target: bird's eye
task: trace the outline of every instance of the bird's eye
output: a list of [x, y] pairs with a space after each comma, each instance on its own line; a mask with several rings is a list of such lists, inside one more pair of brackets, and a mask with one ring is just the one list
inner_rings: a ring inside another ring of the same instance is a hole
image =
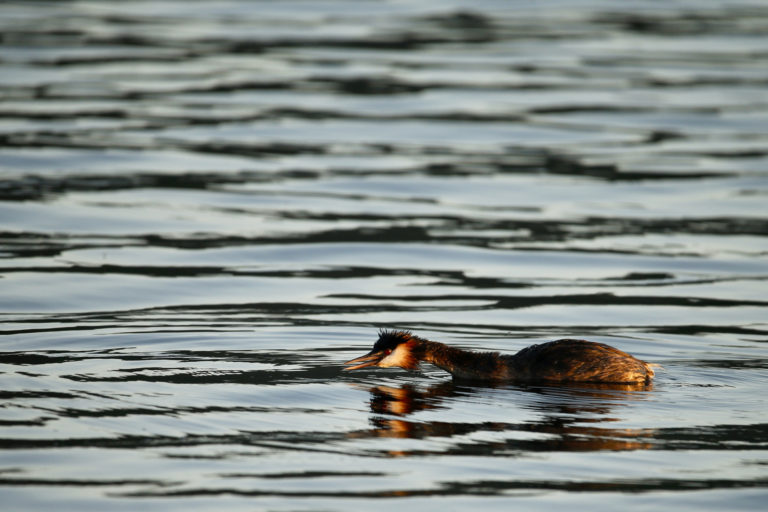
[[387, 355], [391, 354], [392, 350], [390, 349], [386, 349], [385, 352], [386, 356]]

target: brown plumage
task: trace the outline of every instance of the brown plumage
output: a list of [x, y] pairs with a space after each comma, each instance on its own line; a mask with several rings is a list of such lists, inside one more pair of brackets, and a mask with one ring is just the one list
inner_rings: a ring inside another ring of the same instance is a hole
[[502, 355], [497, 352], [474, 352], [423, 339], [406, 331], [385, 331], [379, 332], [379, 338], [370, 353], [344, 363], [350, 366], [344, 370], [353, 370], [370, 366], [387, 367], [399, 367], [411, 370], [417, 369], [420, 362], [428, 362], [450, 373], [457, 379], [485, 381], [536, 382], [650, 383], [654, 375], [651, 365], [613, 347], [604, 344], [574, 339], [564, 339], [530, 346], [512, 355]]

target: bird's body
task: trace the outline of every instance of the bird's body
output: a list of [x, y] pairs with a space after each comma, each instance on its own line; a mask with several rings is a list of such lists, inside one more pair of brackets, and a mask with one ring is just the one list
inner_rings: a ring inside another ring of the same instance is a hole
[[613, 347], [604, 344], [574, 339], [564, 339], [530, 346], [512, 355], [502, 355], [497, 352], [478, 352], [465, 350], [421, 338], [406, 331], [381, 331], [379, 339], [370, 353], [345, 363], [356, 364], [345, 369], [352, 370], [369, 366], [390, 367], [399, 367], [412, 370], [417, 368], [420, 362], [430, 363], [448, 372], [458, 379], [481, 381], [501, 381], [526, 383], [541, 382], [627, 383], [650, 383], [654, 375], [651, 365]]

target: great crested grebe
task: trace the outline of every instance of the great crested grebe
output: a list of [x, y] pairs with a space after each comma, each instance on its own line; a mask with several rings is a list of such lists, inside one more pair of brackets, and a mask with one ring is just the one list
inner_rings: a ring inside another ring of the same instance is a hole
[[421, 338], [408, 331], [396, 331], [382, 330], [372, 350], [367, 354], [346, 362], [348, 371], [372, 366], [383, 367], [398, 367], [410, 370], [416, 370], [420, 362], [428, 362], [452, 374], [454, 378], [479, 381], [616, 383], [650, 383], [654, 375], [653, 366], [609, 345], [577, 339], [565, 339], [529, 346], [512, 355], [502, 355], [497, 352], [477, 352], [464, 350]]

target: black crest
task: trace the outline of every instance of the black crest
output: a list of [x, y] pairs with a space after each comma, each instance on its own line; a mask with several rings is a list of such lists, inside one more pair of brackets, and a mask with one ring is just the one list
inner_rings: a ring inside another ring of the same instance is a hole
[[379, 331], [379, 337], [374, 346], [374, 351], [387, 350], [394, 350], [399, 345], [413, 339], [413, 335], [410, 331], [388, 330], [383, 329]]

